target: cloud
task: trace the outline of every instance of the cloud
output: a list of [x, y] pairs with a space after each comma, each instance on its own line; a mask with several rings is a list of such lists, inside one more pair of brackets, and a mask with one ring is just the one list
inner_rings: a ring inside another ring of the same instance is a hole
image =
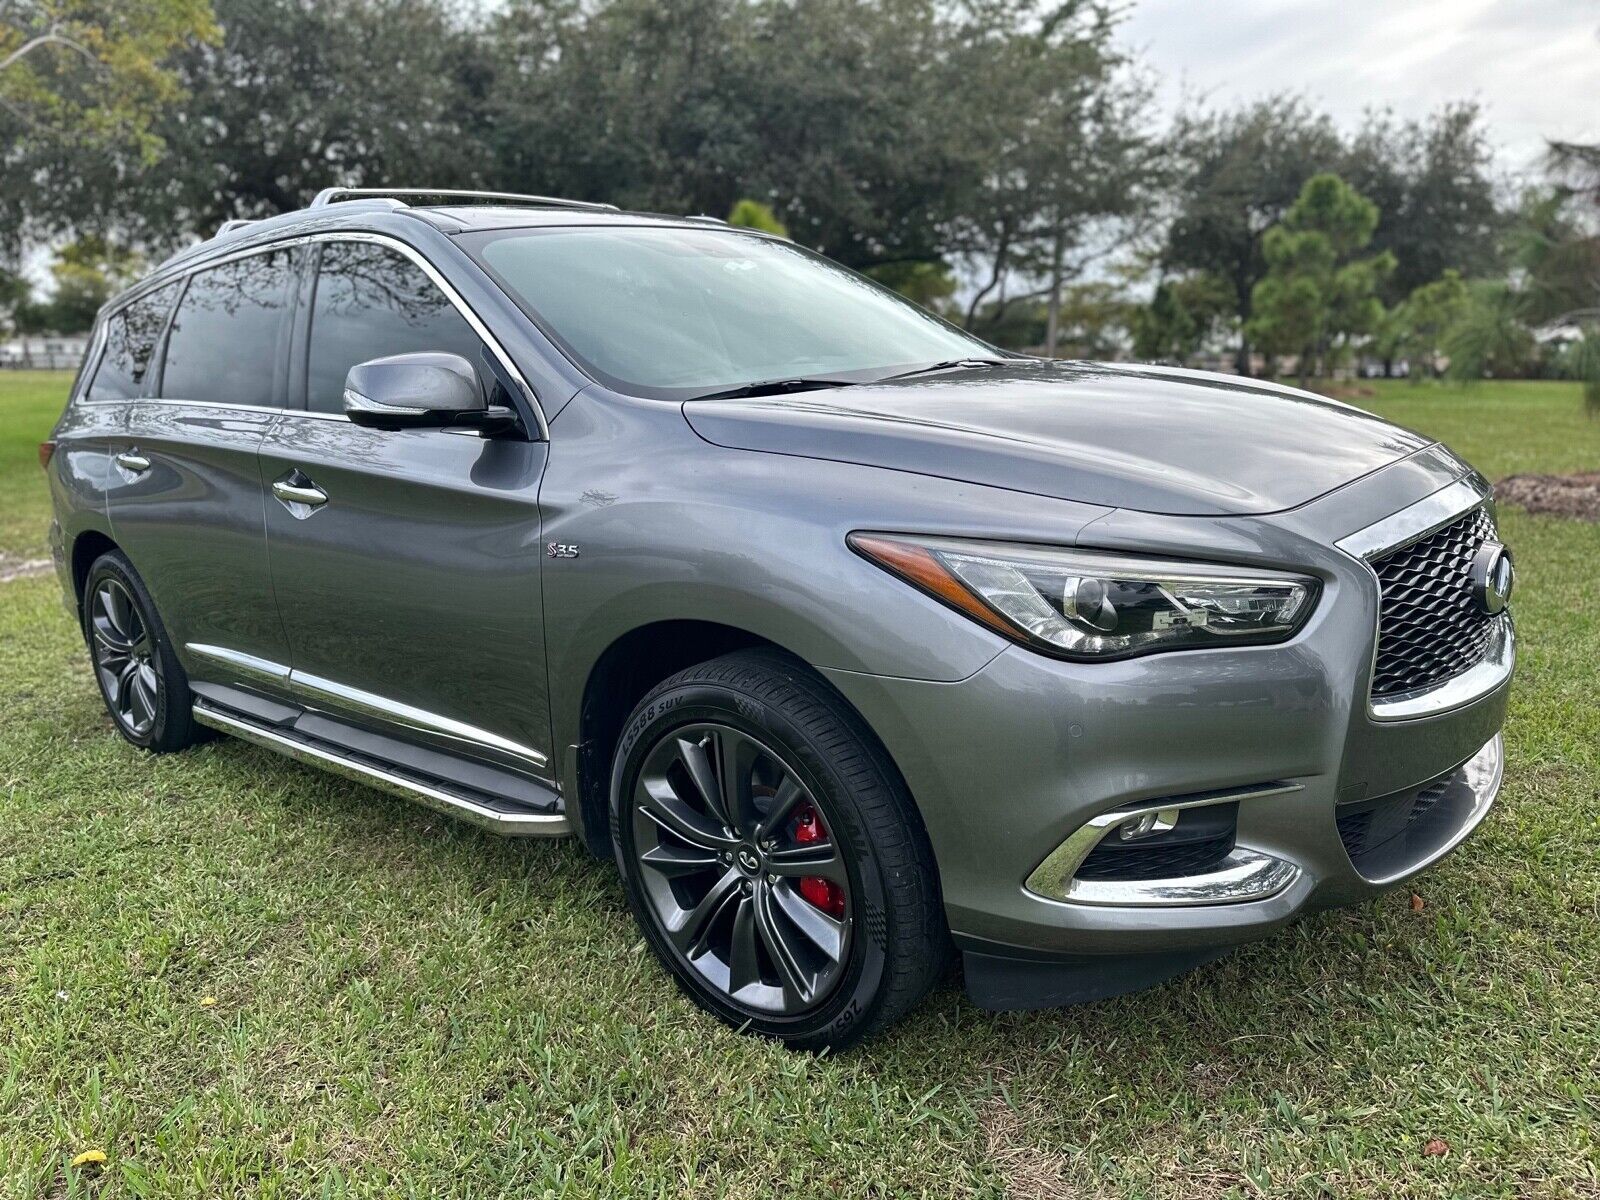
[[1454, 100], [1477, 100], [1484, 105], [1503, 167], [1519, 172], [1533, 165], [1548, 138], [1600, 141], [1600, 0], [1140, 0], [1122, 29], [1121, 39], [1161, 75], [1165, 102], [1175, 106], [1186, 93], [1198, 93], [1223, 106], [1283, 91], [1300, 92], [1349, 127], [1368, 109], [1390, 108], [1403, 117], [1420, 117]]

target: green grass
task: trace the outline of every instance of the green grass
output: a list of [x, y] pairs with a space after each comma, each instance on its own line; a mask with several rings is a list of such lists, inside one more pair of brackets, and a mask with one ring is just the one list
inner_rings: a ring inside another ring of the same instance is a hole
[[[1525, 652], [1508, 732], [1510, 767], [1501, 805], [1465, 848], [1419, 880], [1420, 912], [1403, 892], [1351, 910], [1322, 914], [1152, 992], [1059, 1012], [984, 1016], [947, 985], [890, 1035], [841, 1058], [808, 1058], [734, 1035], [682, 1000], [640, 945], [612, 871], [569, 844], [508, 844], [385, 796], [224, 739], [165, 759], [140, 755], [113, 736], [50, 577], [0, 587], [0, 1196], [683, 1195], [1597, 1196], [1600, 1083], [1600, 704], [1600, 527], [1507, 513], [1524, 578], [1517, 605]], [[1384, 390], [1384, 412], [1449, 438], [1493, 473], [1596, 465], [1595, 427], [1578, 423], [1576, 390], [1484, 387], [1472, 395]], [[16, 402], [14, 377], [0, 376], [4, 550], [35, 551], [44, 511], [32, 448], [60, 400]], [[105, 1151], [105, 1168], [68, 1166], [86, 1148]]]
[[1439, 382], [1364, 381], [1377, 395], [1350, 401], [1398, 423], [1444, 441], [1493, 481], [1519, 472], [1563, 474], [1600, 469], [1600, 416], [1585, 412], [1580, 384], [1518, 381], [1488, 382], [1466, 387]]
[[71, 382], [71, 373], [51, 371], [0, 371], [0, 554], [32, 559], [47, 555], [45, 535], [50, 499], [38, 463], [38, 444], [48, 436], [64, 406], [66, 392]]

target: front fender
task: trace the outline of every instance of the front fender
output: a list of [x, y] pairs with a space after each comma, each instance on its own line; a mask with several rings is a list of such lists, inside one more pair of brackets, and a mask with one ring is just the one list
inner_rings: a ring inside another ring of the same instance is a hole
[[556, 745], [575, 742], [584, 687], [596, 662], [617, 639], [647, 624], [687, 620], [717, 623], [776, 644], [817, 668], [945, 682], [968, 678], [1004, 648], [1005, 641], [870, 564], [847, 548], [845, 537], [856, 529], [919, 530], [974, 536], [1028, 536], [1069, 545], [1082, 527], [1109, 510], [895, 471], [713, 446], [692, 432], [676, 404], [632, 400], [590, 390], [569, 404], [552, 430], [552, 454], [541, 492], [544, 539], [578, 556], [546, 558], [544, 595]]

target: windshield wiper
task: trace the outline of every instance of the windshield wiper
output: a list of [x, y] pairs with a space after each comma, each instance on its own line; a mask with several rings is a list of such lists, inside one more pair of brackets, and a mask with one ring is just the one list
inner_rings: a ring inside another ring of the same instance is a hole
[[912, 377], [959, 368], [979, 368], [1006, 365], [1012, 360], [998, 358], [976, 357], [966, 357], [947, 360], [882, 377], [874, 382], [881, 382]]
[[816, 375], [758, 381], [689, 397], [693, 401], [782, 395], [802, 391], [851, 386], [858, 381]]

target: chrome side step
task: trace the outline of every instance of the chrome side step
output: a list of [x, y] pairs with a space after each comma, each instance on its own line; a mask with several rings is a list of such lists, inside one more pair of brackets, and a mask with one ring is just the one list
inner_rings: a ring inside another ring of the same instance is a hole
[[193, 717], [198, 723], [275, 751], [297, 761], [358, 781], [471, 823], [506, 837], [561, 837], [572, 833], [571, 823], [565, 814], [537, 812], [523, 807], [500, 809], [341, 753], [333, 747], [304, 740], [198, 702], [193, 707]]

